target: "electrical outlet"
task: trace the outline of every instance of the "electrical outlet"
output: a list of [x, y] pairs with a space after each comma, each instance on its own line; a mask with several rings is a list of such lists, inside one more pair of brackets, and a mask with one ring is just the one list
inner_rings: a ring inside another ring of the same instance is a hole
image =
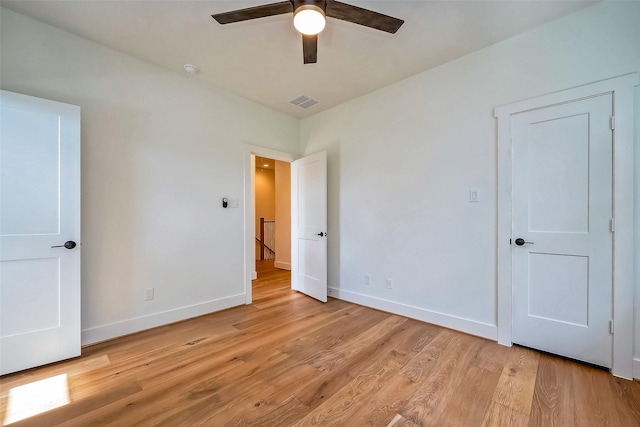
[[479, 190], [477, 189], [473, 189], [469, 190], [469, 202], [479, 202]]
[[147, 288], [149, 289], [145, 289], [145, 299], [146, 301], [155, 299], [154, 298], [154, 288]]
[[371, 285], [371, 276], [369, 275], [365, 275], [364, 278], [364, 284], [367, 285]]
[[388, 289], [392, 289], [392, 279], [389, 277], [387, 277], [386, 280], [386, 288]]

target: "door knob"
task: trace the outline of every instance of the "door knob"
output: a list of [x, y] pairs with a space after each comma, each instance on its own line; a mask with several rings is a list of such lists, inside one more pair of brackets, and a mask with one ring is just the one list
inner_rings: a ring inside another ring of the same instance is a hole
[[63, 244], [64, 245], [51, 246], [51, 248], [56, 248], [63, 247], [67, 249], [72, 249], [76, 247], [77, 246], [75, 242], [73, 241], [68, 241]]
[[316, 234], [316, 235], [320, 236], [321, 237], [325, 236], [325, 233], [321, 232]]
[[522, 238], [518, 238], [516, 239], [515, 240], [515, 244], [519, 246], [521, 246], [525, 244], [534, 244], [534, 242], [530, 242], [526, 241]]

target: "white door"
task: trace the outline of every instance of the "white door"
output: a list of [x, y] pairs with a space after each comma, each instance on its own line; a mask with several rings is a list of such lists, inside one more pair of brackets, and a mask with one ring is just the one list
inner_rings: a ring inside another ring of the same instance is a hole
[[0, 375], [80, 355], [80, 107], [2, 91], [0, 95], [0, 351]]
[[610, 321], [612, 314], [612, 237], [611, 227], [612, 211], [612, 133], [610, 121], [612, 114], [612, 95], [607, 94], [512, 115], [513, 184], [512, 229], [513, 342], [564, 356], [607, 367], [612, 365], [612, 337], [610, 333]]
[[292, 268], [291, 272], [292, 282], [292, 289], [302, 292], [323, 302], [327, 302], [327, 177], [326, 152], [321, 152], [292, 162], [291, 172], [291, 198], [292, 212], [291, 216], [292, 234], [292, 245], [291, 254]]

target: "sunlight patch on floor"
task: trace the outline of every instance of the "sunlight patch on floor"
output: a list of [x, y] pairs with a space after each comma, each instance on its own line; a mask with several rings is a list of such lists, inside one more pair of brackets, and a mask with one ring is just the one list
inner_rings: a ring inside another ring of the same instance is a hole
[[67, 374], [63, 374], [48, 378], [12, 388], [9, 392], [8, 399], [7, 408], [3, 425], [7, 425], [68, 404], [70, 401]]

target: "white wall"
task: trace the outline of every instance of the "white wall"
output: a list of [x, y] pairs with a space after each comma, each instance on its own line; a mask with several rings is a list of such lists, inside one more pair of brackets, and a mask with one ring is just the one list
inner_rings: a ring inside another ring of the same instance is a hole
[[[82, 109], [82, 314], [83, 342], [87, 343], [230, 306], [244, 303], [243, 234], [243, 156], [245, 143], [294, 153], [298, 151], [299, 121], [225, 92], [201, 85], [195, 79], [173, 73], [9, 11], [1, 9], [1, 89], [79, 105]], [[240, 199], [240, 209], [221, 209], [221, 200], [224, 196]], [[144, 288], [155, 288], [155, 300], [144, 302]]]
[[276, 161], [275, 162], [275, 196], [276, 200], [275, 205], [276, 229], [276, 251], [274, 267], [289, 270], [291, 269], [291, 172], [291, 164], [288, 162]]
[[[343, 298], [394, 311], [493, 338], [496, 332], [496, 232], [497, 138], [493, 107], [640, 70], [640, 2], [605, 2], [505, 41], [304, 120], [301, 124], [301, 153], [308, 154], [327, 149], [329, 166], [329, 216], [330, 292]], [[480, 203], [469, 203], [468, 191], [479, 188]], [[640, 326], [638, 322], [636, 329], [636, 355], [640, 358]], [[636, 106], [636, 145], [639, 139], [640, 115]], [[385, 289], [385, 277], [393, 278], [393, 290]], [[364, 286], [364, 274], [372, 275], [372, 286]], [[636, 165], [640, 165], [640, 156], [636, 150]]]
[[[255, 255], [255, 259], [260, 261], [260, 249], [261, 245], [257, 242], [260, 238], [260, 218], [264, 218], [265, 221], [272, 221], [276, 220], [276, 180], [275, 169], [265, 169], [257, 166], [255, 169], [255, 180], [254, 184], [255, 192], [254, 206], [255, 212], [255, 240]], [[277, 248], [271, 248], [275, 250]]]

